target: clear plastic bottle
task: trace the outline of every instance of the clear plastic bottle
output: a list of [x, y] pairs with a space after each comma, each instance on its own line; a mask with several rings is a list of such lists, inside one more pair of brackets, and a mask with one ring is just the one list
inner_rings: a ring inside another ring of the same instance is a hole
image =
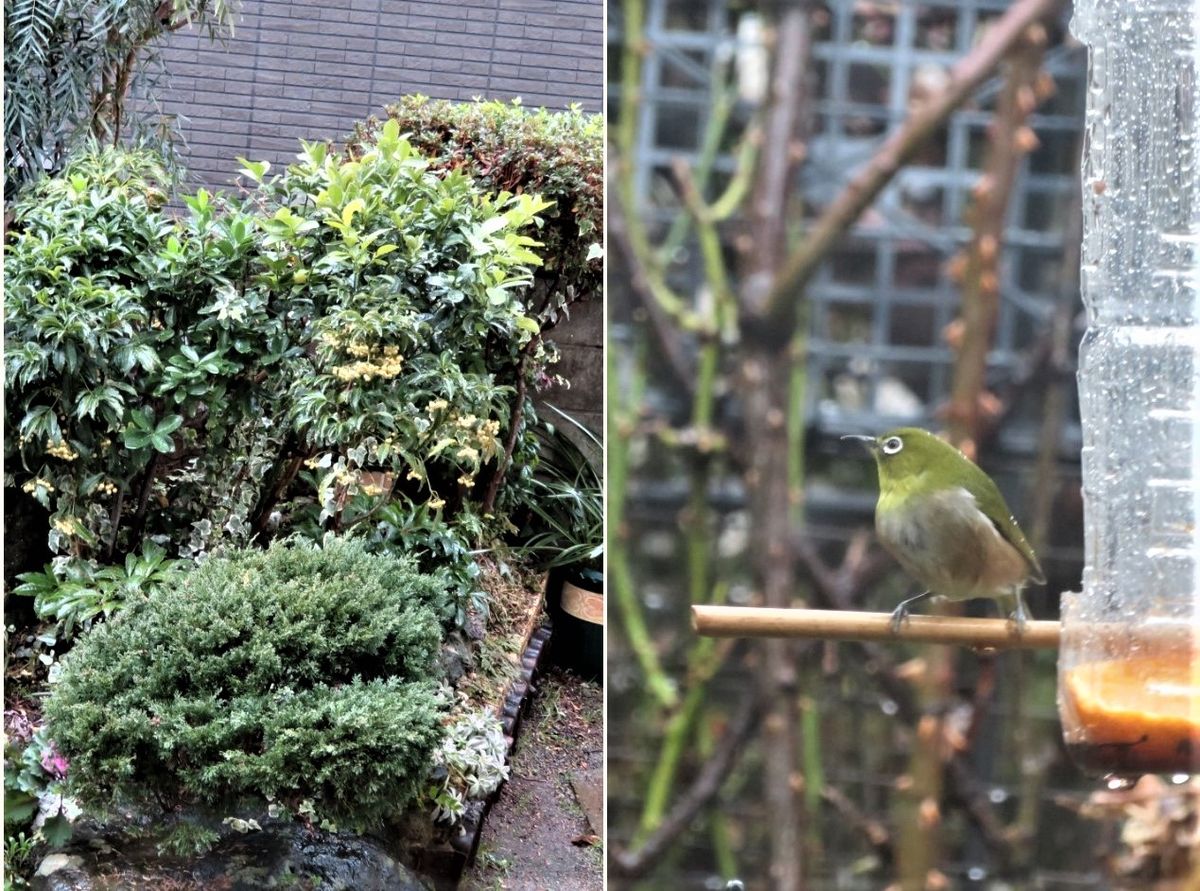
[[1084, 435], [1082, 464], [1085, 505], [1085, 564], [1082, 595], [1065, 595], [1059, 667], [1059, 699], [1066, 743], [1084, 769], [1118, 775], [1195, 772], [1200, 763], [1200, 452], [1200, 128], [1200, 4], [1195, 0], [1076, 0], [1072, 30], [1090, 49], [1083, 178], [1084, 214], [1082, 286], [1089, 327], [1080, 348], [1079, 388]]

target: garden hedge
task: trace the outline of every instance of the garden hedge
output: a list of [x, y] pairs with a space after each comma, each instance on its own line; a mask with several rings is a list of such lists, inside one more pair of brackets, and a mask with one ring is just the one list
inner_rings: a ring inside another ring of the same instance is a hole
[[237, 808], [271, 802], [363, 830], [402, 810], [423, 789], [433, 752], [443, 733], [439, 722], [446, 705], [438, 693], [439, 611], [445, 594], [436, 580], [418, 573], [404, 560], [369, 554], [360, 543], [334, 538], [322, 548], [272, 546], [208, 559], [175, 590], [158, 592], [141, 605], [91, 630], [64, 660], [62, 676], [44, 707], [50, 734], [69, 763], [69, 789], [87, 805], [103, 807], [127, 802], [148, 805], [200, 804], [234, 813]]
[[[565, 111], [528, 110], [516, 102], [479, 101], [459, 103], [413, 95], [386, 107], [386, 119], [394, 120], [415, 148], [431, 159], [433, 169], [464, 172], [487, 191], [536, 194], [555, 204], [541, 213], [545, 222], [539, 234], [544, 265], [535, 272], [534, 305], [544, 331], [556, 323], [573, 302], [601, 298], [604, 267], [598, 250], [602, 241], [604, 181], [603, 122], [601, 115], [587, 114], [574, 106]], [[352, 158], [369, 149], [377, 137], [381, 123], [373, 117], [357, 127], [346, 148]]]

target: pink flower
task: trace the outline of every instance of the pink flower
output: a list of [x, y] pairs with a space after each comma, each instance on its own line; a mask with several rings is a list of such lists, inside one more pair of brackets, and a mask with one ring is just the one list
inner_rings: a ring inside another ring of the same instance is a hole
[[67, 759], [59, 753], [54, 743], [52, 741], [46, 750], [43, 751], [41, 759], [41, 765], [45, 771], [51, 774], [57, 778], [61, 778], [65, 776], [68, 770], [69, 765]]

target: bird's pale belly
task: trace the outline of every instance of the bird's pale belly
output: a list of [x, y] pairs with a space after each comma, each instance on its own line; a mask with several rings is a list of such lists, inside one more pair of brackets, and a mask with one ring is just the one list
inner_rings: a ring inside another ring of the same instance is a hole
[[902, 506], [889, 505], [882, 500], [876, 513], [876, 527], [881, 542], [909, 574], [934, 594], [956, 600], [980, 597], [997, 597], [1013, 593], [1024, 584], [1029, 574], [1029, 567], [1019, 551], [1005, 539], [987, 517], [976, 507], [974, 498], [964, 489], [953, 489], [943, 493], [907, 497]]

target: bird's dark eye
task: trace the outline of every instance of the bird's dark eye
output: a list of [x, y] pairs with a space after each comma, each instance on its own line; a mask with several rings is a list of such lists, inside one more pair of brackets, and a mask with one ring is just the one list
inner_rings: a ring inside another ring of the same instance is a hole
[[903, 442], [899, 436], [892, 436], [883, 441], [881, 445], [882, 451], [886, 454], [893, 455], [899, 452], [903, 447]]

